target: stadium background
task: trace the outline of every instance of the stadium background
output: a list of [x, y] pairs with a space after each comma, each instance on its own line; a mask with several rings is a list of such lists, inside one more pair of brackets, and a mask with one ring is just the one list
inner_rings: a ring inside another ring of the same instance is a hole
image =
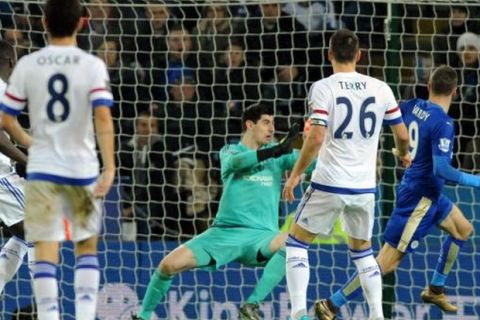
[[[457, 167], [476, 173], [480, 171], [478, 128], [479, 79], [480, 21], [478, 17], [480, 5], [477, 1], [324, 1], [179, 1], [164, 2], [90, 0], [86, 6], [85, 23], [78, 37], [79, 46], [105, 60], [109, 69], [115, 101], [114, 112], [117, 136], [118, 176], [114, 187], [107, 198], [100, 256], [103, 267], [98, 319], [128, 319], [143, 295], [151, 273], [163, 255], [179, 243], [204, 230], [213, 220], [221, 189], [218, 173], [218, 150], [223, 144], [238, 141], [240, 111], [250, 104], [260, 101], [274, 105], [278, 137], [284, 134], [293, 121], [302, 121], [307, 113], [305, 98], [311, 83], [332, 73], [326, 58], [328, 38], [336, 28], [345, 27], [357, 31], [364, 54], [357, 70], [388, 82], [400, 100], [426, 96], [426, 83], [431, 65], [446, 63], [458, 69], [460, 77], [459, 94], [451, 110], [459, 136], [454, 162]], [[448, 282], [449, 293], [461, 307], [458, 315], [443, 316], [432, 306], [419, 304], [419, 294], [433, 271], [442, 240], [438, 231], [420, 243], [418, 252], [404, 261], [396, 275], [386, 280], [385, 301], [388, 317], [398, 319], [480, 319], [480, 271], [479, 236], [475, 234], [464, 248]], [[161, 304], [157, 312], [159, 318], [184, 319], [236, 319], [239, 305], [252, 290], [261, 272], [234, 264], [212, 274], [199, 271], [185, 273], [175, 281], [165, 304]], [[327, 296], [344, 281], [351, 270], [343, 234], [339, 227], [333, 238], [319, 240], [310, 253], [313, 270], [308, 301]], [[14, 44], [19, 57], [45, 45], [45, 40], [40, 18], [42, 11], [38, 1], [0, 1], [1, 38]], [[381, 142], [379, 157], [379, 181], [375, 246], [379, 248], [382, 228], [392, 209], [395, 185], [402, 173], [389, 151], [393, 143], [387, 131]], [[2, 301], [2, 319], [10, 319], [16, 310], [28, 307], [32, 302], [28, 270], [22, 266], [21, 274], [6, 288]], [[480, 221], [476, 216], [480, 194], [471, 188], [451, 187], [446, 191], [451, 198], [457, 201], [479, 231]], [[288, 295], [283, 281], [263, 308], [265, 319], [286, 319], [288, 312]], [[72, 297], [73, 259], [71, 246], [67, 244], [62, 252], [61, 291]], [[341, 310], [342, 319], [364, 319], [367, 306], [359, 300]], [[73, 301], [62, 298], [64, 319], [73, 319]], [[296, 206], [282, 203], [280, 209], [280, 226]], [[465, 47], [474, 54], [470, 62], [461, 57]], [[467, 31], [475, 33], [458, 40]], [[21, 122], [28, 127], [28, 122], [24, 116]]]

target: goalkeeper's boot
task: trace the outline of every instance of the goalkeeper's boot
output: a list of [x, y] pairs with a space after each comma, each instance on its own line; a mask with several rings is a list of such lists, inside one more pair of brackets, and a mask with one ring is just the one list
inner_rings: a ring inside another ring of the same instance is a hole
[[132, 314], [131, 319], [134, 320], [144, 320], [138, 316], [139, 315]]
[[243, 320], [259, 320], [261, 319], [259, 313], [259, 305], [256, 303], [246, 303], [241, 305], [240, 310], [240, 319]]
[[431, 303], [436, 305], [442, 310], [446, 312], [457, 312], [458, 308], [450, 302], [447, 296], [443, 287], [434, 287], [432, 291], [432, 286], [425, 288], [421, 293], [421, 299], [426, 303]]
[[315, 314], [318, 318], [320, 320], [332, 320], [336, 319], [336, 309], [328, 299], [320, 299], [322, 300], [317, 300], [314, 304], [314, 308]]

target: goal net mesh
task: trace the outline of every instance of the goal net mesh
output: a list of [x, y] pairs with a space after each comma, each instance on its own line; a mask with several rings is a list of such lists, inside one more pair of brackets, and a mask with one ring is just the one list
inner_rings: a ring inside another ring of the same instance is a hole
[[[479, 99], [480, 6], [477, 1], [339, 1], [165, 1], [91, 0], [85, 4], [85, 18], [77, 37], [78, 46], [104, 60], [108, 67], [115, 104], [113, 110], [116, 132], [118, 174], [113, 188], [105, 202], [105, 214], [99, 255], [103, 267], [97, 319], [128, 319], [138, 308], [153, 270], [169, 251], [208, 228], [214, 219], [222, 190], [218, 153], [223, 144], [239, 142], [241, 131], [241, 113], [247, 106], [260, 102], [274, 106], [277, 139], [284, 136], [293, 122], [303, 121], [308, 114], [305, 97], [312, 82], [333, 74], [327, 56], [328, 39], [337, 28], [349, 28], [359, 36], [362, 52], [357, 71], [387, 81], [400, 101], [414, 97], [427, 98], [427, 81], [433, 65], [448, 64], [459, 72], [459, 89], [449, 114], [455, 119], [457, 137], [453, 162], [456, 167], [472, 173], [480, 173]], [[417, 252], [402, 261], [395, 279], [385, 280], [385, 309], [388, 317], [399, 319], [480, 319], [480, 238], [475, 233], [463, 248], [447, 282], [448, 293], [459, 308], [458, 315], [442, 315], [434, 306], [422, 304], [419, 296], [433, 273], [445, 234], [436, 231], [418, 244]], [[159, 304], [155, 317], [174, 319], [237, 319], [239, 304], [247, 300], [263, 270], [232, 264], [212, 273], [201, 271], [187, 272], [176, 278], [164, 302]], [[330, 239], [317, 239], [310, 251], [311, 279], [308, 294], [309, 307], [316, 298], [326, 297], [341, 286], [353, 269], [347, 253], [346, 236], [339, 224]], [[42, 24], [42, 3], [35, 1], [0, 1], [0, 37], [15, 47], [18, 58], [46, 45], [47, 39]], [[391, 155], [392, 136], [386, 129], [382, 136], [378, 164], [378, 187], [374, 246], [380, 248], [382, 230], [394, 206], [394, 190], [402, 171]], [[6, 287], [2, 297], [2, 319], [15, 319], [20, 313], [33, 317], [30, 277], [26, 265]], [[73, 246], [67, 242], [62, 249], [62, 261], [59, 273], [63, 319], [73, 319]], [[480, 220], [476, 215], [480, 193], [471, 188], [447, 186], [446, 193], [463, 211], [476, 230], [480, 230]], [[288, 296], [284, 280], [260, 308], [265, 319], [286, 319], [289, 314]], [[366, 319], [367, 309], [362, 297], [340, 310], [340, 319]], [[279, 224], [286, 231], [297, 203], [279, 203]], [[28, 128], [27, 116], [23, 115], [20, 122]], [[299, 188], [296, 194], [300, 200], [303, 189]]]

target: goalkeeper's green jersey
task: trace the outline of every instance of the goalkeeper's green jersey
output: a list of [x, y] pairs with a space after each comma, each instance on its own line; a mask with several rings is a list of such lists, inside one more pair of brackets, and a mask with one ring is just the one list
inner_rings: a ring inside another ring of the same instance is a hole
[[[249, 149], [241, 142], [237, 144], [225, 145], [220, 152], [221, 172], [223, 187], [223, 192], [217, 214], [213, 226], [218, 227], [242, 227], [269, 230], [279, 230], [279, 204], [281, 193], [283, 175], [286, 170], [291, 170], [299, 156], [299, 152], [295, 151], [277, 158], [272, 158], [259, 162], [256, 150]], [[263, 147], [270, 147], [274, 145], [267, 145]]]

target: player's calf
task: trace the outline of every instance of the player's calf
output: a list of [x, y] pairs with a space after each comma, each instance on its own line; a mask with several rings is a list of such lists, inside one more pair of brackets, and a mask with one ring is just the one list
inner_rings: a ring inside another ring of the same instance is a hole
[[445, 288], [431, 285], [424, 289], [421, 293], [421, 298], [425, 303], [429, 303], [437, 305], [440, 309], [446, 312], [450, 312], [455, 313], [459, 309], [449, 301], [448, 297], [445, 293]]

